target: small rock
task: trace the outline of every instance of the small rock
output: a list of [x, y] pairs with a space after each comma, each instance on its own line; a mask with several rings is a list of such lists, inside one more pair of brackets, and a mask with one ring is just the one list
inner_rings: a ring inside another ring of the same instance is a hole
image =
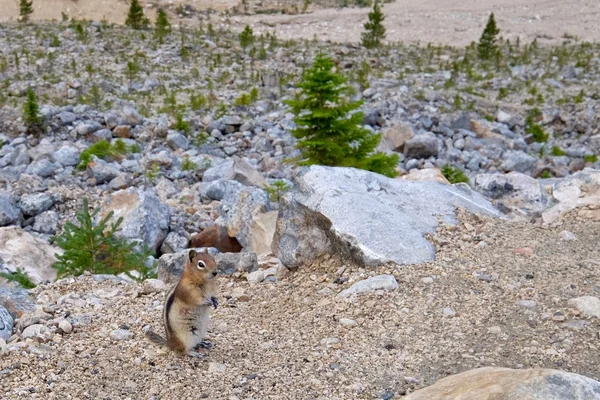
[[227, 370], [227, 366], [224, 364], [213, 362], [209, 362], [208, 368], [208, 372], [211, 373], [223, 373]]
[[501, 327], [497, 326], [492, 326], [487, 329], [488, 333], [491, 334], [498, 335], [502, 333], [502, 331]]
[[65, 334], [69, 334], [72, 332], [73, 328], [70, 322], [64, 319], [59, 321], [58, 326]]
[[340, 318], [339, 323], [343, 326], [351, 327], [352, 326], [356, 326], [357, 324], [358, 323], [354, 320], [347, 318]]
[[8, 311], [2, 306], [0, 306], [0, 340], [8, 340], [12, 335], [14, 320]]
[[443, 311], [443, 314], [450, 317], [454, 317], [456, 314], [456, 312], [451, 308], [445, 307], [447, 308], [443, 308], [442, 313]]
[[532, 309], [536, 308], [537, 304], [535, 301], [531, 300], [518, 300], [516, 303], [517, 306], [524, 308]]
[[50, 330], [44, 325], [38, 324], [34, 324], [29, 326], [23, 330], [22, 335], [23, 339], [33, 338], [44, 339], [48, 339], [51, 334]]
[[166, 290], [167, 288], [164, 282], [158, 279], [146, 279], [142, 284], [142, 293], [147, 294], [156, 293], [160, 293]]
[[52, 197], [46, 193], [35, 193], [33, 194], [29, 194], [22, 196], [20, 201], [19, 206], [24, 215], [29, 216], [35, 216], [49, 209], [54, 205], [54, 201]]
[[265, 280], [265, 275], [263, 271], [262, 270], [258, 270], [247, 274], [247, 278], [248, 282], [253, 283], [259, 283]]
[[116, 329], [118, 330], [113, 330], [110, 334], [111, 339], [118, 341], [127, 340], [131, 339], [135, 335], [131, 331], [123, 329]]
[[569, 231], [568, 231], [565, 230], [560, 232], [560, 236], [562, 240], [566, 241], [570, 241], [577, 240], [577, 238], [575, 234]]

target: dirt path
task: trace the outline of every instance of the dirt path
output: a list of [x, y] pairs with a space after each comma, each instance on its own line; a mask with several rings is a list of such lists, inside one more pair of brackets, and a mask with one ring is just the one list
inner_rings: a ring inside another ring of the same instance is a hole
[[[551, 367], [600, 379], [599, 320], [582, 316], [568, 306], [568, 299], [585, 295], [600, 296], [600, 272], [599, 223], [570, 220], [560, 227], [545, 229], [535, 226], [469, 218], [459, 229], [435, 234], [441, 246], [434, 263], [398, 268], [348, 269], [342, 274], [350, 280], [340, 285], [333, 282], [340, 264], [327, 260], [276, 282], [251, 285], [243, 279], [222, 279], [223, 306], [215, 312], [209, 338], [215, 345], [204, 360], [182, 359], [166, 354], [145, 340], [141, 329], [148, 324], [158, 331], [164, 294], [138, 295], [136, 285], [94, 282], [90, 277], [54, 284], [41, 291], [39, 298], [58, 314], [70, 312], [69, 318], [85, 321], [85, 316], [91, 317], [91, 324], [78, 326], [73, 333], [62, 337], [62, 343], [33, 345], [36, 349], [11, 353], [0, 358], [0, 392], [5, 400], [21, 398], [99, 399], [118, 398], [143, 399], [206, 398], [217, 400], [266, 399], [359, 399], [400, 398], [405, 393], [430, 384], [447, 375], [482, 366], [498, 366], [514, 368]], [[357, 281], [381, 273], [393, 273], [400, 285], [396, 291], [367, 294], [350, 301], [340, 298], [337, 293]], [[121, 341], [110, 337], [116, 329], [128, 330], [132, 336]], [[567, 241], [560, 239], [563, 229], [576, 234], [577, 240]]]

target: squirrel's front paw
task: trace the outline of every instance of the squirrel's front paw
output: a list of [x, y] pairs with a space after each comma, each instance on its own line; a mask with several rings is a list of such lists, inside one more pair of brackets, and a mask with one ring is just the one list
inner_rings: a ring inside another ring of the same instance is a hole
[[215, 310], [218, 307], [219, 303], [218, 299], [216, 299], [218, 298], [213, 296], [213, 297], [210, 298], [210, 300]]

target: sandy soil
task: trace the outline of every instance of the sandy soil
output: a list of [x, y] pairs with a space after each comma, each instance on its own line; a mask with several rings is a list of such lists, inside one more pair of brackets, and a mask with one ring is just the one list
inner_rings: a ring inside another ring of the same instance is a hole
[[[398, 398], [445, 376], [481, 366], [498, 366], [514, 368], [549, 367], [578, 373], [600, 379], [599, 320], [581, 315], [567, 304], [570, 298], [600, 294], [600, 250], [598, 243], [600, 223], [569, 218], [563, 225], [548, 229], [521, 223], [516, 224], [468, 217], [458, 229], [442, 229], [434, 236], [439, 248], [436, 261], [424, 265], [370, 269], [349, 267], [340, 275], [349, 279], [340, 285], [335, 279], [341, 264], [328, 259], [273, 283], [250, 284], [243, 279], [222, 278], [222, 305], [213, 316], [209, 337], [215, 347], [205, 352], [206, 359], [179, 358], [156, 347], [144, 338], [143, 327], [149, 325], [160, 333], [160, 315], [164, 294], [138, 295], [138, 285], [96, 282], [90, 277], [56, 283], [39, 292], [38, 299], [57, 315], [84, 322], [86, 314], [92, 322], [75, 327], [74, 333], [45, 344], [22, 343], [26, 351], [14, 351], [0, 358], [0, 391], [3, 399], [154, 399], [205, 398], [217, 400], [266, 399], [361, 399]], [[348, 302], [336, 295], [355, 282], [381, 273], [392, 273], [400, 283], [397, 291], [364, 294]], [[129, 330], [131, 337], [121, 341], [110, 337], [113, 330]], [[560, 238], [564, 229], [576, 234], [578, 240], [566, 241]]]

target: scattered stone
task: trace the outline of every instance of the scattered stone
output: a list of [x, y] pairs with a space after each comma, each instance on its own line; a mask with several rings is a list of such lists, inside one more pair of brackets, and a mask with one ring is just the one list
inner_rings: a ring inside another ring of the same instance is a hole
[[511, 213], [521, 216], [526, 216], [539, 215], [545, 210], [547, 203], [547, 198], [545, 190], [537, 180], [521, 173], [516, 172], [512, 172], [507, 174], [480, 174], [475, 177], [475, 189], [487, 197], [493, 199], [493, 204], [500, 210], [505, 213]]
[[0, 192], [0, 227], [9, 225], [14, 223], [19, 220], [19, 210], [15, 204], [15, 200], [11, 194], [3, 192]]
[[29, 216], [35, 216], [41, 213], [50, 209], [54, 204], [54, 200], [49, 194], [45, 193], [36, 193], [32, 194], [28, 194], [21, 197], [19, 204], [19, 206], [24, 215]]
[[577, 238], [575, 234], [569, 231], [568, 231], [565, 230], [560, 232], [560, 236], [562, 240], [566, 241], [570, 241], [577, 240]]
[[263, 176], [255, 169], [239, 157], [234, 157], [230, 160], [226, 161], [206, 170], [203, 176], [203, 182], [209, 182], [217, 180], [234, 180], [248, 186], [256, 186], [262, 188], [266, 187], [267, 183]]
[[119, 329], [111, 331], [110, 336], [112, 340], [119, 341], [128, 340], [132, 338], [133, 338], [134, 334], [130, 331], [125, 329]]
[[12, 335], [14, 320], [10, 314], [4, 306], [0, 306], [0, 339], [5, 341], [9, 339]]
[[380, 275], [360, 281], [354, 284], [349, 288], [339, 293], [339, 296], [344, 297], [349, 297], [355, 294], [359, 294], [368, 293], [378, 290], [383, 290], [390, 291], [398, 289], [398, 283], [393, 275]]
[[166, 291], [167, 287], [163, 281], [158, 279], [146, 279], [142, 284], [142, 293], [147, 294], [156, 293], [160, 293]]
[[68, 334], [72, 333], [73, 328], [70, 322], [64, 319], [63, 319], [59, 321], [58, 326], [60, 329], [64, 334]]

